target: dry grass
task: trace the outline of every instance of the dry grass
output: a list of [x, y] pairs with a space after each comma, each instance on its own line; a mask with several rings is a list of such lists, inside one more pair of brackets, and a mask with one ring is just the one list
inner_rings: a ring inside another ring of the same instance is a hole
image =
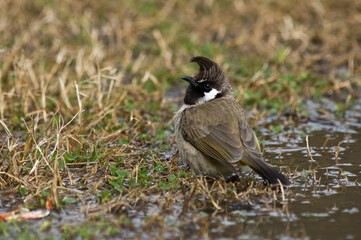
[[252, 182], [225, 183], [221, 180], [211, 181], [195, 178], [186, 168], [179, 169], [177, 159], [168, 156], [173, 147], [171, 120], [181, 98], [177, 89], [175, 94], [167, 94], [180, 86], [179, 76], [194, 73], [195, 67], [186, 63], [191, 56], [204, 55], [213, 59], [222, 65], [235, 87], [239, 102], [244, 104], [247, 110], [253, 109], [254, 119], [265, 118], [269, 113], [288, 114], [304, 117], [308, 114], [303, 105], [304, 99], [332, 96], [345, 108], [360, 96], [361, 52], [361, 2], [352, 0], [304, 1], [227, 1], [221, 3], [217, 1], [119, 1], [64, 1], [60, 4], [52, 1], [5, 0], [0, 2], [0, 181], [1, 197], [8, 201], [5, 207], [10, 208], [21, 203], [38, 206], [49, 196], [58, 209], [77, 205], [80, 212], [92, 217], [111, 212], [125, 212], [132, 208], [139, 211], [153, 205], [158, 207], [158, 214], [148, 216], [148, 224], [160, 232], [166, 231], [160, 220], [171, 211], [185, 218], [198, 209], [212, 209], [216, 211], [228, 211], [228, 205], [221, 198], [248, 204], [261, 197], [265, 199], [265, 209], [275, 208], [268, 205], [270, 199], [276, 205], [284, 201], [281, 195], [274, 197], [275, 192]]

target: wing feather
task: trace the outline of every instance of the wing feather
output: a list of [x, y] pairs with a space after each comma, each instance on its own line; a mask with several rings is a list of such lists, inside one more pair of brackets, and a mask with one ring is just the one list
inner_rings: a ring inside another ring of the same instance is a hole
[[[235, 173], [241, 174], [241, 165], [248, 165], [256, 172], [272, 184], [278, 184], [278, 179], [285, 185], [291, 184], [287, 178], [263, 161], [261, 157], [260, 147], [257, 138], [255, 134], [248, 124], [246, 120], [242, 109], [234, 100], [230, 101], [226, 99], [215, 99], [213, 103], [217, 103], [217, 108], [214, 108], [215, 105], [206, 104], [200, 105], [195, 108], [186, 109], [182, 118], [182, 132], [184, 139], [190, 143], [205, 155], [217, 161], [228, 168]], [[209, 114], [212, 114], [210, 118]]]
[[[204, 154], [216, 160], [229, 168], [234, 172], [238, 173], [240, 169], [240, 161], [247, 150], [243, 144], [240, 135], [239, 124], [238, 120], [242, 115], [241, 108], [235, 108], [239, 111], [229, 111], [229, 106], [226, 106], [227, 102], [219, 100], [219, 104], [218, 109], [222, 109], [222, 114], [213, 114], [211, 118], [207, 113], [215, 109], [208, 109], [209, 104], [200, 105], [195, 108], [186, 109], [184, 116], [182, 130], [183, 128], [183, 137], [200, 151]], [[223, 117], [225, 113], [227, 117]]]

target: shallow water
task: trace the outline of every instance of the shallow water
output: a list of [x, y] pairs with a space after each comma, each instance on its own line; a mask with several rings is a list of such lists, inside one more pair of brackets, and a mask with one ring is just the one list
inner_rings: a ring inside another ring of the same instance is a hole
[[[251, 223], [247, 225], [247, 229], [239, 228], [239, 224], [244, 225], [245, 220], [237, 216], [227, 219], [234, 223], [229, 232], [223, 235], [227, 238], [273, 238], [286, 239], [293, 238], [326, 239], [361, 239], [361, 232], [359, 228], [361, 216], [361, 190], [358, 183], [361, 170], [361, 111], [346, 111], [346, 122], [331, 121], [326, 123], [316, 120], [311, 120], [293, 127], [283, 130], [281, 134], [274, 134], [266, 128], [261, 129], [265, 136], [266, 142], [266, 159], [272, 159], [271, 163], [279, 165], [287, 165], [292, 169], [309, 170], [310, 176], [305, 179], [301, 177], [293, 179], [293, 183], [287, 192], [287, 203], [279, 214], [275, 212], [263, 213], [256, 210], [243, 213]], [[308, 136], [309, 147], [312, 158], [308, 155], [306, 136]], [[312, 180], [315, 176], [316, 181]]]
[[[293, 185], [287, 190], [287, 203], [284, 210], [280, 213], [275, 212], [263, 213], [256, 210], [245, 213], [248, 221], [253, 220], [248, 226], [249, 230], [241, 230], [237, 226], [239, 217], [228, 218], [235, 223], [230, 234], [226, 237], [243, 238], [242, 235], [256, 238], [284, 238], [301, 237], [315, 239], [361, 239], [361, 233], [359, 226], [361, 215], [361, 190], [356, 181], [361, 173], [361, 128], [352, 127], [345, 132], [331, 131], [319, 125], [320, 128], [309, 133], [309, 143], [313, 160], [308, 156], [305, 138], [298, 140], [291, 137], [290, 142], [285, 138], [270, 135], [270, 141], [275, 144], [278, 142], [278, 149], [267, 149], [267, 159], [282, 159], [283, 163], [293, 168], [310, 170], [311, 175], [306, 181], [300, 177], [293, 180]], [[340, 142], [342, 142], [337, 162], [335, 158], [335, 150]], [[325, 148], [322, 146], [328, 135], [332, 136]], [[317, 181], [312, 181], [314, 171]], [[244, 224], [243, 218], [240, 223]]]

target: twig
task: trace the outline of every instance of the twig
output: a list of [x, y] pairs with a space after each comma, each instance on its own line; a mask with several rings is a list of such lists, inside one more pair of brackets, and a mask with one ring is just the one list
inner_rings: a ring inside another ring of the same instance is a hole
[[308, 154], [312, 161], [314, 161], [314, 160], [311, 153], [309, 146], [308, 135], [306, 137], [306, 142]]

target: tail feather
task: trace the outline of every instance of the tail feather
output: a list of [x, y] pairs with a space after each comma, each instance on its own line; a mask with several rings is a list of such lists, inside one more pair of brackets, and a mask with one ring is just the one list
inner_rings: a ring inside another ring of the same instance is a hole
[[289, 180], [282, 174], [276, 170], [272, 168], [272, 167], [262, 160], [253, 156], [247, 156], [247, 159], [250, 167], [264, 179], [267, 181], [271, 184], [279, 184], [280, 181], [283, 185], [289, 185], [291, 184]]

